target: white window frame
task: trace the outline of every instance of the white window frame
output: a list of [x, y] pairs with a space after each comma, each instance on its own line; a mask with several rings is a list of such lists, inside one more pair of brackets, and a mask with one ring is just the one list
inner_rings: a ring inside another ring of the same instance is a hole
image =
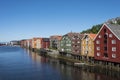
[[66, 44], [66, 46], [71, 46], [71, 44]]
[[97, 37], [101, 38], [103, 36], [100, 35]]
[[112, 58], [116, 58], [116, 54], [114, 52], [112, 55]]
[[77, 41], [77, 43], [80, 43], [80, 41]]
[[96, 47], [96, 50], [100, 50], [100, 47]]
[[100, 52], [97, 52], [97, 56], [99, 57], [100, 56]]
[[62, 51], [64, 51], [63, 47], [61, 50]]
[[116, 52], [114, 51], [116, 51], [116, 47], [112, 47], [112, 51]]
[[112, 44], [116, 44], [116, 40], [112, 40], [111, 42]]
[[96, 44], [100, 44], [100, 40], [96, 40]]
[[109, 34], [109, 36], [111, 39], [113, 35], [111, 34]]

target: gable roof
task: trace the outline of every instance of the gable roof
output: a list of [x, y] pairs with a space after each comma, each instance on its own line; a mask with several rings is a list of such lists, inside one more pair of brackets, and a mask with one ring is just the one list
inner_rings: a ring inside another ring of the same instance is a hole
[[94, 34], [90, 33], [89, 35], [93, 40], [96, 36], [96, 34]]
[[111, 31], [120, 41], [120, 25], [116, 24], [105, 24]]
[[84, 35], [79, 33], [71, 32], [69, 33], [68, 33], [65, 35], [63, 36], [68, 36], [72, 41], [73, 37], [77, 36], [78, 38], [82, 39]]
[[91, 34], [84, 34], [84, 38], [83, 36], [82, 40], [87, 36], [88, 36], [92, 39], [94, 39], [95, 38], [97, 34], [89, 33]]
[[62, 36], [58, 35], [53, 35], [55, 36], [50, 36], [50, 39], [54, 39], [61, 40], [62, 38]]
[[100, 30], [99, 31], [94, 39], [95, 40], [97, 36], [105, 25], [116, 37], [120, 40], [120, 25], [116, 24], [104, 23]]
[[43, 41], [48, 42], [49, 40], [49, 38], [42, 38]]

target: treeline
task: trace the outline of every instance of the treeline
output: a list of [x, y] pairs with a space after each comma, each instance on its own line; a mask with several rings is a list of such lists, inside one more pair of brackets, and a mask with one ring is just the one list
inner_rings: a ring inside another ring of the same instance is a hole
[[100, 29], [101, 28], [103, 24], [97, 24], [99, 25], [95, 25], [91, 28], [83, 31], [80, 33], [92, 33], [97, 34]]
[[[101, 28], [103, 24], [97, 24], [99, 25], [95, 25], [91, 28], [83, 31], [80, 33], [92, 33], [97, 34], [100, 29]], [[120, 25], [120, 17], [116, 17], [116, 18], [109, 19], [106, 23], [113, 24]]]

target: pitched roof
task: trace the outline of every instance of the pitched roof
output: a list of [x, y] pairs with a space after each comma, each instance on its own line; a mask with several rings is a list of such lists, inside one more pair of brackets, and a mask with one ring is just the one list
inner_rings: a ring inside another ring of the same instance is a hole
[[86, 36], [88, 36], [92, 39], [94, 40], [94, 38], [95, 38], [97, 34], [90, 33], [86, 34], [85, 32], [83, 39], [82, 37], [82, 40], [86, 38]]
[[61, 40], [62, 38], [62, 36], [58, 35], [53, 35], [55, 36], [51, 36], [50, 39], [54, 39]]
[[96, 36], [96, 34], [93, 34], [91, 33], [89, 34], [92, 39], [94, 39]]
[[112, 24], [106, 23], [105, 24], [113, 33], [120, 41], [120, 25], [116, 24]]
[[81, 39], [82, 39], [84, 35], [79, 33], [71, 32], [69, 33], [68, 33], [65, 35], [63, 36], [67, 36], [72, 40], [73, 37], [76, 36], [80, 38]]
[[49, 38], [42, 38], [43, 41], [48, 42], [49, 40]]

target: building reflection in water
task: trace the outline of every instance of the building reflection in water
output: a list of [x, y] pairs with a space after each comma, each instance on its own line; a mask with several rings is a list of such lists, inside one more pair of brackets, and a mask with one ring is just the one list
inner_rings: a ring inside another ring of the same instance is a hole
[[32, 60], [36, 62], [41, 64], [42, 63], [46, 63], [50, 65], [50, 67], [51, 65], [53, 69], [58, 71], [58, 74], [59, 72], [61, 76], [61, 80], [120, 80], [120, 76], [119, 78], [120, 73], [118, 72], [113, 71], [99, 68], [100, 67], [88, 67], [82, 66], [78, 67], [72, 66], [71, 67], [72, 63], [68, 63], [67, 61], [67, 63], [63, 61], [55, 59], [43, 57], [39, 55], [37, 55], [39, 54], [34, 52], [28, 51], [27, 51], [29, 56], [30, 56]]
[[32, 60], [38, 63], [46, 63], [47, 62], [47, 58], [45, 57], [40, 56], [38, 53], [30, 51], [31, 50], [27, 50], [27, 54], [29, 55]]
[[61, 80], [120, 80], [120, 76], [119, 78], [120, 73], [118, 72], [113, 71], [109, 70], [102, 69], [98, 67], [84, 67], [86, 66], [77, 67], [69, 65], [65, 65], [69, 63], [65, 63], [64, 61], [54, 60], [56, 59], [50, 59], [49, 62], [52, 66], [53, 67], [59, 71], [62, 76], [65, 76], [61, 78], [63, 79]]

